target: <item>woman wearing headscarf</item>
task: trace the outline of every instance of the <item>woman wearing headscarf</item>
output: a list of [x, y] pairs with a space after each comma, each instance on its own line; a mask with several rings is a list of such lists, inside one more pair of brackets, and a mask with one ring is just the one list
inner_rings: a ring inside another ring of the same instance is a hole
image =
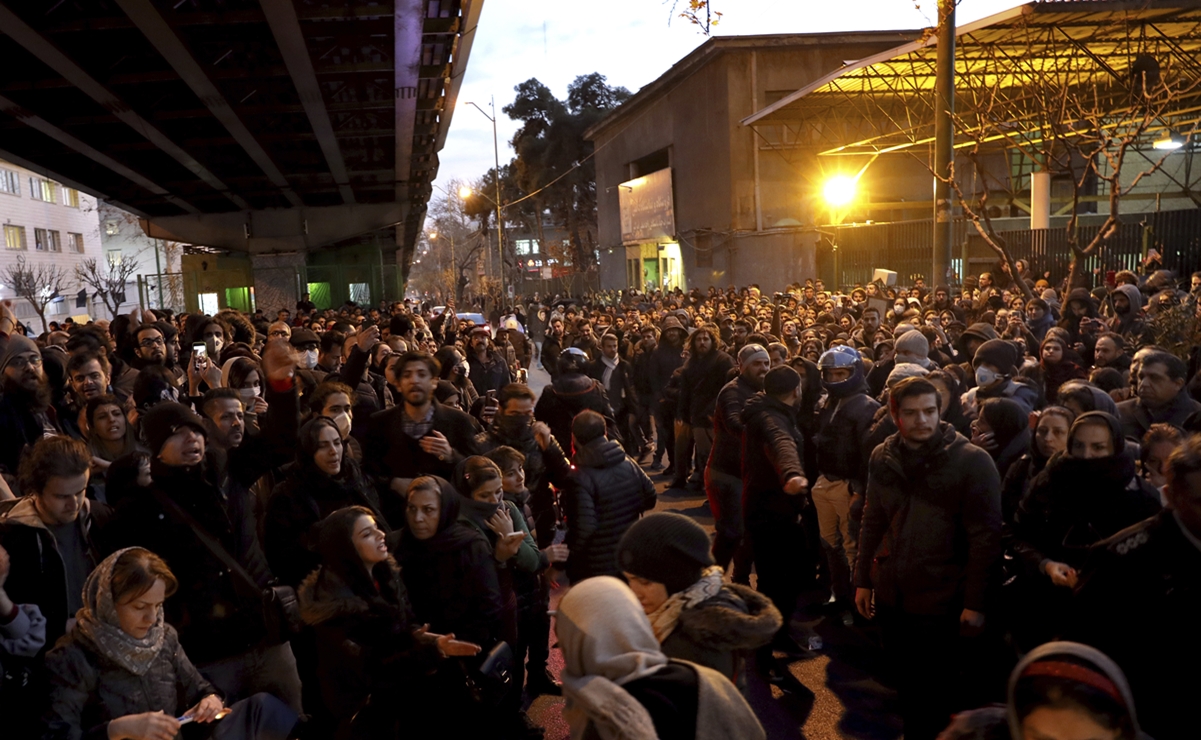
[[469, 369], [466, 361], [462, 354], [453, 346], [443, 346], [434, 355], [439, 362], [441, 367], [439, 379], [447, 381], [458, 389], [460, 397], [460, 407], [465, 410], [471, 409], [479, 397], [478, 392], [468, 377]]
[[1065, 450], [1067, 445], [1068, 434], [1075, 415], [1072, 411], [1061, 406], [1050, 406], [1040, 411], [1034, 432], [1029, 439], [1028, 451], [1010, 466], [1003, 480], [1002, 491], [1002, 504], [1003, 522], [1012, 522], [1017, 506], [1037, 476], [1046, 466], [1051, 457]]
[[661, 511], [644, 517], [626, 531], [618, 547], [618, 561], [630, 586], [650, 621], [655, 637], [667, 657], [690, 661], [714, 669], [741, 687], [745, 685], [743, 669], [746, 654], [771, 642], [783, 622], [780, 613], [768, 598], [746, 586], [724, 583], [722, 569], [714, 563], [710, 550], [709, 536], [701, 526], [687, 516]]
[[1148, 740], [1139, 727], [1132, 691], [1121, 668], [1101, 651], [1080, 643], [1059, 641], [1046, 643], [1027, 653], [1010, 674], [1006, 705], [980, 708], [957, 715], [938, 740], [1009, 739], [1082, 737], [1112, 740]]
[[715, 670], [689, 662], [669, 659], [662, 651], [641, 605], [630, 588], [616, 578], [600, 575], [577, 584], [561, 599], [556, 618], [556, 634], [565, 663], [561, 676], [566, 703], [563, 714], [570, 727], [572, 740], [595, 738], [602, 740], [714, 740], [728, 738], [760, 740], [766, 736], [753, 712], [731, 682]]
[[1044, 622], [1048, 635], [1055, 634], [1058, 621], [1077, 582], [1078, 574], [1092, 545], [1158, 512], [1161, 507], [1158, 493], [1137, 475], [1135, 461], [1127, 450], [1119, 420], [1104, 412], [1088, 412], [1076, 418], [1071, 427], [1065, 451], [1052, 457], [1019, 504], [1013, 521], [1014, 551], [1049, 618]]
[[226, 708], [214, 688], [189, 661], [172, 626], [164, 622], [162, 603], [178, 587], [175, 577], [158, 555], [141, 548], [127, 548], [110, 555], [88, 576], [74, 627], [45, 657], [51, 683], [51, 704], [44, 738], [170, 739], [177, 736], [182, 720], [212, 727], [200, 737], [255, 740], [285, 740], [296, 725], [297, 717], [281, 700], [262, 692]]
[[[318, 525], [327, 516], [343, 507], [360, 506], [372, 511], [387, 532], [390, 528], [383, 516], [378, 493], [362, 473], [360, 468], [345, 452], [345, 445], [336, 424], [328, 418], [316, 417], [303, 425], [299, 432], [296, 459], [285, 479], [275, 487], [268, 502], [264, 522], [264, 550], [273, 574], [284, 583], [295, 587], [320, 564], [316, 551]], [[402, 514], [402, 504], [398, 501], [395, 506], [398, 523]]]
[[436, 635], [425, 631], [414, 616], [396, 563], [387, 552], [384, 532], [374, 511], [358, 505], [336, 510], [321, 522], [316, 547], [321, 565], [305, 579], [298, 590], [303, 620], [314, 628], [318, 655], [318, 672], [323, 702], [337, 722], [336, 738], [398, 738], [399, 723], [403, 721], [406, 734], [420, 735], [446, 730], [441, 713], [430, 713], [429, 708], [440, 703], [430, 681], [445, 655], [475, 656], [480, 647], [455, 640], [453, 635]]
[[1067, 344], [1058, 335], [1050, 334], [1043, 339], [1040, 345], [1040, 366], [1047, 404], [1056, 404], [1059, 388], [1069, 380], [1088, 378], [1088, 371], [1068, 357]]
[[1010, 466], [1019, 459], [1029, 445], [1030, 435], [1028, 415], [1021, 405], [1007, 398], [986, 399], [981, 405], [979, 416], [972, 423], [972, 431], [971, 442], [987, 451], [992, 458], [1002, 479], [1006, 476]]

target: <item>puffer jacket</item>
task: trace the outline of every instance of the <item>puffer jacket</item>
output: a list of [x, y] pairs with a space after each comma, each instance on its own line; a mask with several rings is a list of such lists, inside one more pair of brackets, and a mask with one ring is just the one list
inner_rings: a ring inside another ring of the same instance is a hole
[[736, 683], [742, 672], [743, 661], [740, 652], [753, 650], [769, 643], [783, 622], [781, 614], [768, 598], [746, 586], [731, 583], [723, 585], [720, 592], [693, 607], [681, 610], [676, 627], [661, 644], [662, 651], [670, 658], [689, 661], [715, 669]]
[[563, 495], [563, 501], [568, 523], [566, 542], [571, 552], [565, 571], [572, 582], [599, 575], [618, 576], [617, 545], [625, 531], [646, 511], [655, 507], [656, 495], [654, 485], [638, 465], [630, 459], [616, 442], [600, 436], [582, 447], [574, 456], [575, 470]]
[[108, 738], [108, 722], [124, 716], [159, 711], [173, 717], [180, 716], [204, 697], [218, 692], [199, 672], [183, 652], [175, 628], [164, 624], [165, 636], [162, 647], [144, 675], [137, 676], [108, 659], [95, 653], [74, 633], [68, 634], [45, 658], [51, 682], [51, 704], [44, 739], [49, 740], [100, 740]]
[[857, 587], [875, 589], [876, 601], [911, 614], [944, 615], [965, 608], [985, 612], [989, 583], [999, 563], [1001, 552], [1000, 478], [991, 457], [954, 430], [949, 424], [943, 422], [937, 435], [920, 452], [906, 448], [898, 435], [891, 436], [872, 453], [855, 578]]

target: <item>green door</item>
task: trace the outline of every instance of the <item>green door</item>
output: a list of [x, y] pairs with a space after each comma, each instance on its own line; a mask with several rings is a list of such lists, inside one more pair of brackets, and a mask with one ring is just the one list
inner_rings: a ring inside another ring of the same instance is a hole
[[660, 277], [659, 260], [656, 258], [643, 258], [643, 278], [642, 285], [638, 287], [645, 289], [648, 283], [654, 288], [660, 287]]

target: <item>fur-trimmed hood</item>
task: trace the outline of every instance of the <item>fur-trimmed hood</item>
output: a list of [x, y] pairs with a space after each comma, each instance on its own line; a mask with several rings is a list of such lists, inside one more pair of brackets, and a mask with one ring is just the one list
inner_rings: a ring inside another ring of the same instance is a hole
[[[301, 616], [304, 622], [310, 626], [316, 626], [339, 617], [367, 613], [371, 607], [367, 600], [355, 594], [343, 580], [331, 571], [324, 568], [319, 568], [307, 576], [297, 590]], [[389, 557], [388, 561], [394, 578], [399, 578], [399, 566]]]
[[783, 622], [781, 614], [768, 598], [746, 586], [735, 584], [725, 584], [717, 595], [693, 607], [681, 611], [676, 630], [692, 642], [719, 651], [750, 650], [768, 644]]

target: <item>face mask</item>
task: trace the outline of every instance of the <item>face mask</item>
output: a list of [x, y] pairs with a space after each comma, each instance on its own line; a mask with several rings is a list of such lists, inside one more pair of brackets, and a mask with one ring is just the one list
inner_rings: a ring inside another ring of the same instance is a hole
[[496, 422], [500, 430], [508, 437], [516, 437], [520, 436], [531, 427], [531, 421], [530, 417], [524, 416], [514, 416], [500, 415], [496, 417]]
[[318, 351], [315, 349], [305, 351], [303, 355], [302, 361], [305, 368], [310, 370], [317, 366], [318, 360]]
[[350, 414], [346, 412], [342, 412], [333, 417], [332, 421], [333, 421], [343, 439], [347, 438], [350, 432], [352, 419]]
[[985, 366], [982, 366], [976, 369], [975, 374], [976, 382], [978, 387], [983, 388], [988, 387], [1004, 376]]
[[896, 305], [893, 310], [895, 315], [902, 315], [905, 311], [905, 306], [901, 305]]
[[248, 403], [260, 395], [260, 388], [243, 388], [238, 389], [238, 393], [244, 403]]

